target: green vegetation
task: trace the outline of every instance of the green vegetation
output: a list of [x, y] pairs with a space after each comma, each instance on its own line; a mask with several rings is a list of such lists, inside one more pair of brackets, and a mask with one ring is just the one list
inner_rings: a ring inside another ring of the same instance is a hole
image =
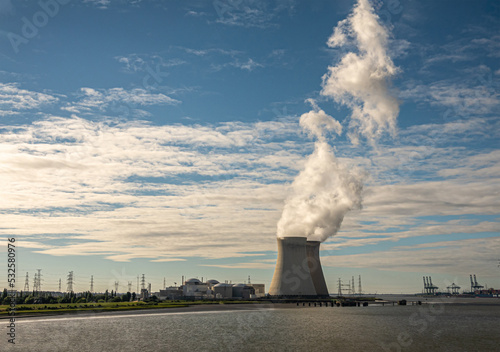
[[[106, 290], [105, 294], [94, 294], [88, 291], [79, 294], [71, 293], [66, 293], [62, 296], [55, 297], [46, 292], [17, 292], [15, 296], [16, 302], [17, 305], [28, 304], [36, 304], [75, 303], [79, 304], [83, 303], [116, 302], [128, 302], [136, 300], [136, 294], [128, 292], [128, 293], [122, 295], [118, 295], [112, 291], [110, 293]], [[5, 288], [0, 298], [1, 305], [9, 305], [11, 300], [11, 296], [9, 296]], [[153, 295], [149, 301], [158, 301], [157, 297]]]
[[[41, 304], [20, 304], [16, 306], [16, 316], [28, 315], [44, 313], [57, 314], [62, 313], [88, 311], [91, 312], [116, 311], [142, 309], [150, 309], [184, 307], [188, 306], [189, 304], [182, 302], [171, 302], [166, 302], [110, 302], [82, 304], [67, 303]], [[10, 306], [4, 305], [0, 305], [0, 316], [8, 315], [10, 311]]]
[[[150, 299], [146, 301], [123, 301], [135, 298], [135, 294], [127, 293], [121, 297], [106, 293], [103, 295], [94, 295], [89, 293], [85, 293], [78, 297], [74, 294], [66, 294], [62, 297], [57, 297], [18, 293], [16, 300], [16, 307], [15, 316], [22, 316], [40, 314], [56, 314], [86, 312], [127, 311], [141, 309], [152, 309], [175, 308], [185, 307], [204, 304], [229, 304], [256, 303], [247, 301], [186, 301], [182, 300], [170, 301], [160, 301], [154, 296]], [[3, 298], [0, 308], [0, 317], [7, 317], [11, 311], [9, 296]]]

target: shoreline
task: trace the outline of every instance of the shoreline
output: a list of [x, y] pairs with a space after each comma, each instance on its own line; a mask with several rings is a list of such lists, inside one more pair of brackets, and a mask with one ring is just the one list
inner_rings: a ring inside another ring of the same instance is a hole
[[[184, 313], [198, 313], [220, 311], [251, 310], [271, 309], [280, 308], [291, 308], [296, 306], [295, 304], [287, 303], [267, 303], [253, 303], [231, 304], [198, 304], [181, 307], [171, 307], [145, 308], [114, 310], [90, 310], [92, 309], [66, 312], [52, 312], [48, 313], [44, 312], [28, 314], [0, 316], [0, 321], [6, 319], [15, 318], [17, 320], [29, 318], [53, 318], [57, 317], [61, 318], [74, 317], [97, 316], [139, 315], [146, 314]], [[275, 306], [279, 304], [279, 308]]]
[[[0, 316], [0, 321], [15, 318], [16, 320], [31, 319], [58, 318], [100, 316], [104, 317], [109, 316], [131, 315], [185, 313], [223, 312], [224, 311], [250, 310], [277, 309], [309, 309], [313, 308], [322, 309], [344, 309], [348, 308], [353, 309], [367, 309], [377, 307], [411, 307], [411, 305], [405, 306], [401, 306], [390, 304], [387, 300], [385, 306], [381, 304], [383, 302], [370, 302], [368, 307], [317, 307], [297, 305], [296, 303], [278, 302], [257, 302], [251, 303], [197, 304], [175, 307], [156, 307], [146, 308], [102, 310], [83, 309], [72, 311], [56, 312], [37, 312], [21, 314]], [[500, 306], [500, 299], [495, 298], [491, 299], [482, 298], [473, 300], [456, 298], [451, 300], [443, 299], [422, 300], [422, 305], [430, 305], [443, 304], [453, 306]]]

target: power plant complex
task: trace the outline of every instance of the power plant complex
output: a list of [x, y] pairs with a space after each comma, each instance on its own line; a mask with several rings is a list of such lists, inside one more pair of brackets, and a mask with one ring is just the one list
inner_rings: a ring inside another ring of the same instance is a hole
[[278, 247], [278, 256], [275, 270], [269, 292], [270, 296], [281, 297], [305, 297], [310, 298], [325, 297], [329, 296], [328, 289], [324, 278], [319, 255], [320, 241], [309, 241], [304, 237], [285, 237], [277, 239]]

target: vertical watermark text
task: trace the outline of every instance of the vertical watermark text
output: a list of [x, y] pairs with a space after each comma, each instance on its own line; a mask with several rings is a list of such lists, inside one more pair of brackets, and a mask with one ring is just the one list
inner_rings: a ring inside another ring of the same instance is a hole
[[15, 344], [16, 334], [15, 318], [16, 310], [16, 293], [15, 289], [16, 283], [16, 253], [15, 238], [8, 238], [7, 253], [8, 251], [7, 268], [8, 266], [7, 275], [7, 280], [9, 288], [8, 293], [8, 297], [10, 298], [9, 319], [9, 325], [7, 326], [8, 330], [7, 334], [8, 338], [8, 343]]

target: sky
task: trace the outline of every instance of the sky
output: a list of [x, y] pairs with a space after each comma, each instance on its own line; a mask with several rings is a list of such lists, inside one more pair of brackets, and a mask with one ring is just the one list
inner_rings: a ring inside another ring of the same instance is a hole
[[[467, 289], [471, 273], [485, 286], [500, 288], [500, 115], [500, 4], [496, 1], [425, 1], [403, 0], [371, 1], [374, 15], [388, 34], [381, 57], [393, 63], [393, 72], [380, 78], [378, 71], [369, 73], [365, 97], [333, 93], [328, 77], [349, 53], [363, 54], [357, 40], [331, 45], [339, 22], [349, 19], [357, 1], [243, 0], [190, 1], [104, 0], [62, 0], [22, 1], [0, 0], [0, 234], [4, 243], [0, 261], [7, 261], [7, 237], [17, 239], [17, 289], [23, 289], [27, 272], [31, 290], [36, 269], [42, 269], [42, 290], [58, 290], [59, 278], [64, 292], [69, 270], [74, 272], [74, 291], [88, 290], [93, 274], [95, 291], [112, 290], [117, 280], [123, 293], [130, 281], [135, 291], [138, 275], [144, 274], [154, 290], [181, 282], [181, 275], [222, 281], [264, 283], [268, 290], [275, 267], [277, 226], [288, 198], [295, 192], [294, 180], [304, 169], [319, 140], [300, 124], [302, 115], [323, 113], [338, 122], [333, 133], [325, 133], [321, 140], [344, 171], [360, 175], [360, 198], [342, 216], [340, 229], [321, 244], [321, 259], [329, 291], [337, 293], [337, 281], [361, 277], [365, 293], [411, 293], [423, 291], [422, 276], [431, 276], [434, 284], [444, 289], [453, 282]], [[369, 83], [378, 78], [397, 107], [392, 126], [373, 137], [360, 133], [354, 138], [352, 126], [361, 131], [353, 112], [360, 103], [377, 95], [380, 87]], [[357, 29], [347, 29], [347, 35], [371, 32], [363, 20]], [[6, 273], [0, 277], [0, 287], [7, 285]]]

